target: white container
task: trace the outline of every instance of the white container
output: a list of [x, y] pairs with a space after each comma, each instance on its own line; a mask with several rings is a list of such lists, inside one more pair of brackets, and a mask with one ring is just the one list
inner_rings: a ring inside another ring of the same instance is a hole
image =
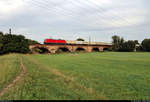
[[83, 41], [76, 41], [76, 44], [83, 44]]

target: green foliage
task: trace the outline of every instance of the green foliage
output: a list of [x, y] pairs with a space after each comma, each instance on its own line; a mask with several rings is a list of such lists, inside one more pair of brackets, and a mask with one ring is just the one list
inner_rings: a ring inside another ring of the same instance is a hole
[[35, 44], [39, 44], [40, 43], [34, 40], [28, 39], [27, 38], [28, 42], [29, 45]]
[[3, 36], [3, 32], [0, 32], [0, 50], [1, 50], [3, 45], [2, 40]]
[[150, 51], [150, 39], [144, 39], [142, 42], [142, 47], [144, 51]]
[[77, 41], [86, 41], [82, 38], [78, 38]]
[[129, 52], [134, 51], [134, 50], [136, 46], [137, 43], [138, 45], [138, 41], [137, 40], [133, 41], [132, 40], [126, 41], [125, 42], [124, 38], [120, 38], [120, 37], [115, 35], [115, 36], [112, 37], [113, 41], [113, 50], [118, 51], [128, 51]]
[[29, 45], [34, 44], [39, 44], [38, 42], [30, 39], [26, 39], [24, 36], [20, 35], [16, 35], [6, 34], [4, 36], [3, 32], [0, 32], [0, 54], [15, 53], [13, 52], [18, 53], [29, 53]]
[[130, 40], [126, 42], [125, 42], [120, 45], [120, 49], [117, 51], [122, 51], [133, 52], [135, 48], [136, 45], [134, 41]]
[[108, 51], [113, 51], [113, 49], [112, 48], [108, 48]]
[[138, 40], [134, 40], [135, 44], [139, 44]]
[[8, 35], [4, 35], [2, 41], [3, 45], [2, 49], [2, 53], [6, 54], [7, 53], [15, 53], [13, 52], [20, 53], [28, 53], [29, 51], [29, 46], [27, 38], [26, 40], [24, 36], [20, 35], [16, 35], [6, 34]]
[[62, 49], [59, 49], [55, 52], [58, 53], [62, 53], [63, 52]]
[[33, 52], [38, 53], [42, 53], [42, 50], [38, 48], [35, 48], [34, 50], [33, 48]]
[[3, 32], [0, 31], [0, 36], [3, 36], [4, 35]]
[[30, 52], [29, 47], [29, 45], [34, 44], [39, 44], [38, 42], [33, 40], [27, 39], [22, 35], [18, 35], [6, 34], [4, 35], [1, 31], [0, 34], [0, 54], [15, 53], [28, 53]]
[[123, 38], [118, 37], [120, 36], [115, 35], [113, 37], [112, 35], [113, 43], [113, 50], [118, 51], [120, 47], [120, 44], [124, 41]]
[[142, 45], [138, 45], [140, 46], [136, 47], [136, 49], [139, 53], [140, 52], [144, 51]]

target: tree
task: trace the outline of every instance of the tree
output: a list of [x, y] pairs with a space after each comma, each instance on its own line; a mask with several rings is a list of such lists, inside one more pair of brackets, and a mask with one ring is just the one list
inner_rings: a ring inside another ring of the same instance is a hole
[[134, 40], [125, 41], [124, 38], [120, 38], [119, 36], [115, 35], [112, 37], [113, 41], [113, 50], [118, 51], [134, 51], [134, 49], [136, 48], [136, 44], [139, 42], [137, 40], [133, 41]]
[[[119, 51], [120, 45], [121, 40], [119, 36], [115, 35], [113, 37], [112, 35], [113, 42], [112, 40], [113, 46], [113, 50], [117, 51], [118, 49]], [[122, 40], [123, 40], [123, 39], [122, 38]]]
[[150, 51], [150, 39], [145, 39], [141, 42], [143, 43], [141, 44], [144, 51]]
[[136, 46], [136, 50], [139, 51], [144, 51], [142, 45], [138, 45], [140, 46]]
[[34, 44], [38, 44], [40, 43], [34, 40], [28, 39], [27, 39], [22, 35], [9, 34], [5, 34], [4, 36], [3, 32], [0, 32], [0, 54], [15, 53], [28, 53], [30, 52], [29, 47], [29, 45]]
[[124, 42], [125, 41], [123, 37], [122, 37], [120, 41], [120, 44], [123, 44]]
[[125, 41], [123, 37], [120, 39], [119, 45], [119, 49], [117, 50], [123, 49], [123, 45]]
[[0, 31], [0, 36], [3, 36], [4, 35], [3, 32]]
[[29, 45], [36, 44], [40, 44], [40, 43], [34, 40], [28, 39], [27, 38], [28, 42]]
[[0, 53], [1, 55], [1, 51], [3, 44], [2, 42], [3, 36], [4, 35], [3, 32], [0, 32]]
[[80, 38], [78, 38], [77, 41], [86, 41], [84, 39]]
[[135, 44], [139, 44], [138, 40], [134, 40]]
[[3, 44], [2, 49], [2, 53], [5, 54], [14, 52], [19, 53], [28, 53], [29, 51], [29, 46], [27, 38], [26, 40], [24, 36], [20, 35], [15, 35], [7, 34], [3, 36], [2, 41]]
[[134, 50], [136, 46], [135, 42], [131, 40], [124, 42], [121, 46], [119, 50], [120, 51], [125, 51], [130, 52], [134, 51]]

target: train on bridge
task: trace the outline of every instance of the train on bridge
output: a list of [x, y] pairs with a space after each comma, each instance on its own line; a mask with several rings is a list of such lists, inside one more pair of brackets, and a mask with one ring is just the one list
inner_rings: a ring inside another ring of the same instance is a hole
[[111, 43], [97, 42], [92, 42], [82, 41], [78, 41], [72, 40], [74, 41], [69, 40], [65, 40], [57, 39], [59, 40], [55, 39], [45, 39], [44, 42], [44, 44], [53, 45], [113, 45]]
[[29, 50], [30, 49], [32, 53], [36, 53], [36, 51], [38, 52], [39, 50], [39, 53], [54, 53], [52, 54], [59, 52], [59, 51], [70, 52], [83, 51], [90, 52], [95, 51], [100, 52], [108, 50], [110, 48], [112, 48], [112, 44], [110, 43], [99, 42], [95, 42], [79, 41], [64, 40], [58, 39], [59, 40], [55, 39], [45, 39], [44, 42], [44, 44], [34, 44], [29, 46]]

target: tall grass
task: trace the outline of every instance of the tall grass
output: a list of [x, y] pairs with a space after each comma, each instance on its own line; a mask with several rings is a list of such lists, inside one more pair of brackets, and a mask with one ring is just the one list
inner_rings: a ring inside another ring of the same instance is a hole
[[20, 68], [19, 55], [13, 54], [12, 55], [8, 55], [0, 56], [0, 90], [6, 86], [8, 85], [6, 84], [8, 84], [12, 81], [13, 81], [14, 78], [19, 74], [20, 70]]
[[1, 99], [10, 100], [15, 99], [20, 99], [24, 100], [28, 99], [35, 100], [49, 100], [47, 99], [56, 100], [64, 100], [71, 99], [76, 100], [99, 99], [110, 100], [108, 99], [114, 100], [118, 99], [125, 100], [131, 99], [129, 100], [149, 100], [150, 98], [150, 58], [150, 53], [126, 53], [107, 52], [103, 53], [83, 53], [50, 55], [24, 55], [23, 60], [24, 64], [27, 68], [27, 72], [24, 78], [6, 93]]
[[76, 81], [86, 87], [91, 88], [97, 92], [94, 94], [101, 93], [109, 99], [150, 99], [150, 84], [148, 84], [150, 81], [150, 53], [126, 53], [110, 52], [106, 52], [104, 53], [85, 53], [87, 54], [82, 53], [73, 55], [69, 54], [55, 55], [50, 56], [46, 55], [37, 55], [32, 57], [39, 62], [52, 68], [58, 69], [59, 70], [66, 75], [72, 77], [74, 77]]

